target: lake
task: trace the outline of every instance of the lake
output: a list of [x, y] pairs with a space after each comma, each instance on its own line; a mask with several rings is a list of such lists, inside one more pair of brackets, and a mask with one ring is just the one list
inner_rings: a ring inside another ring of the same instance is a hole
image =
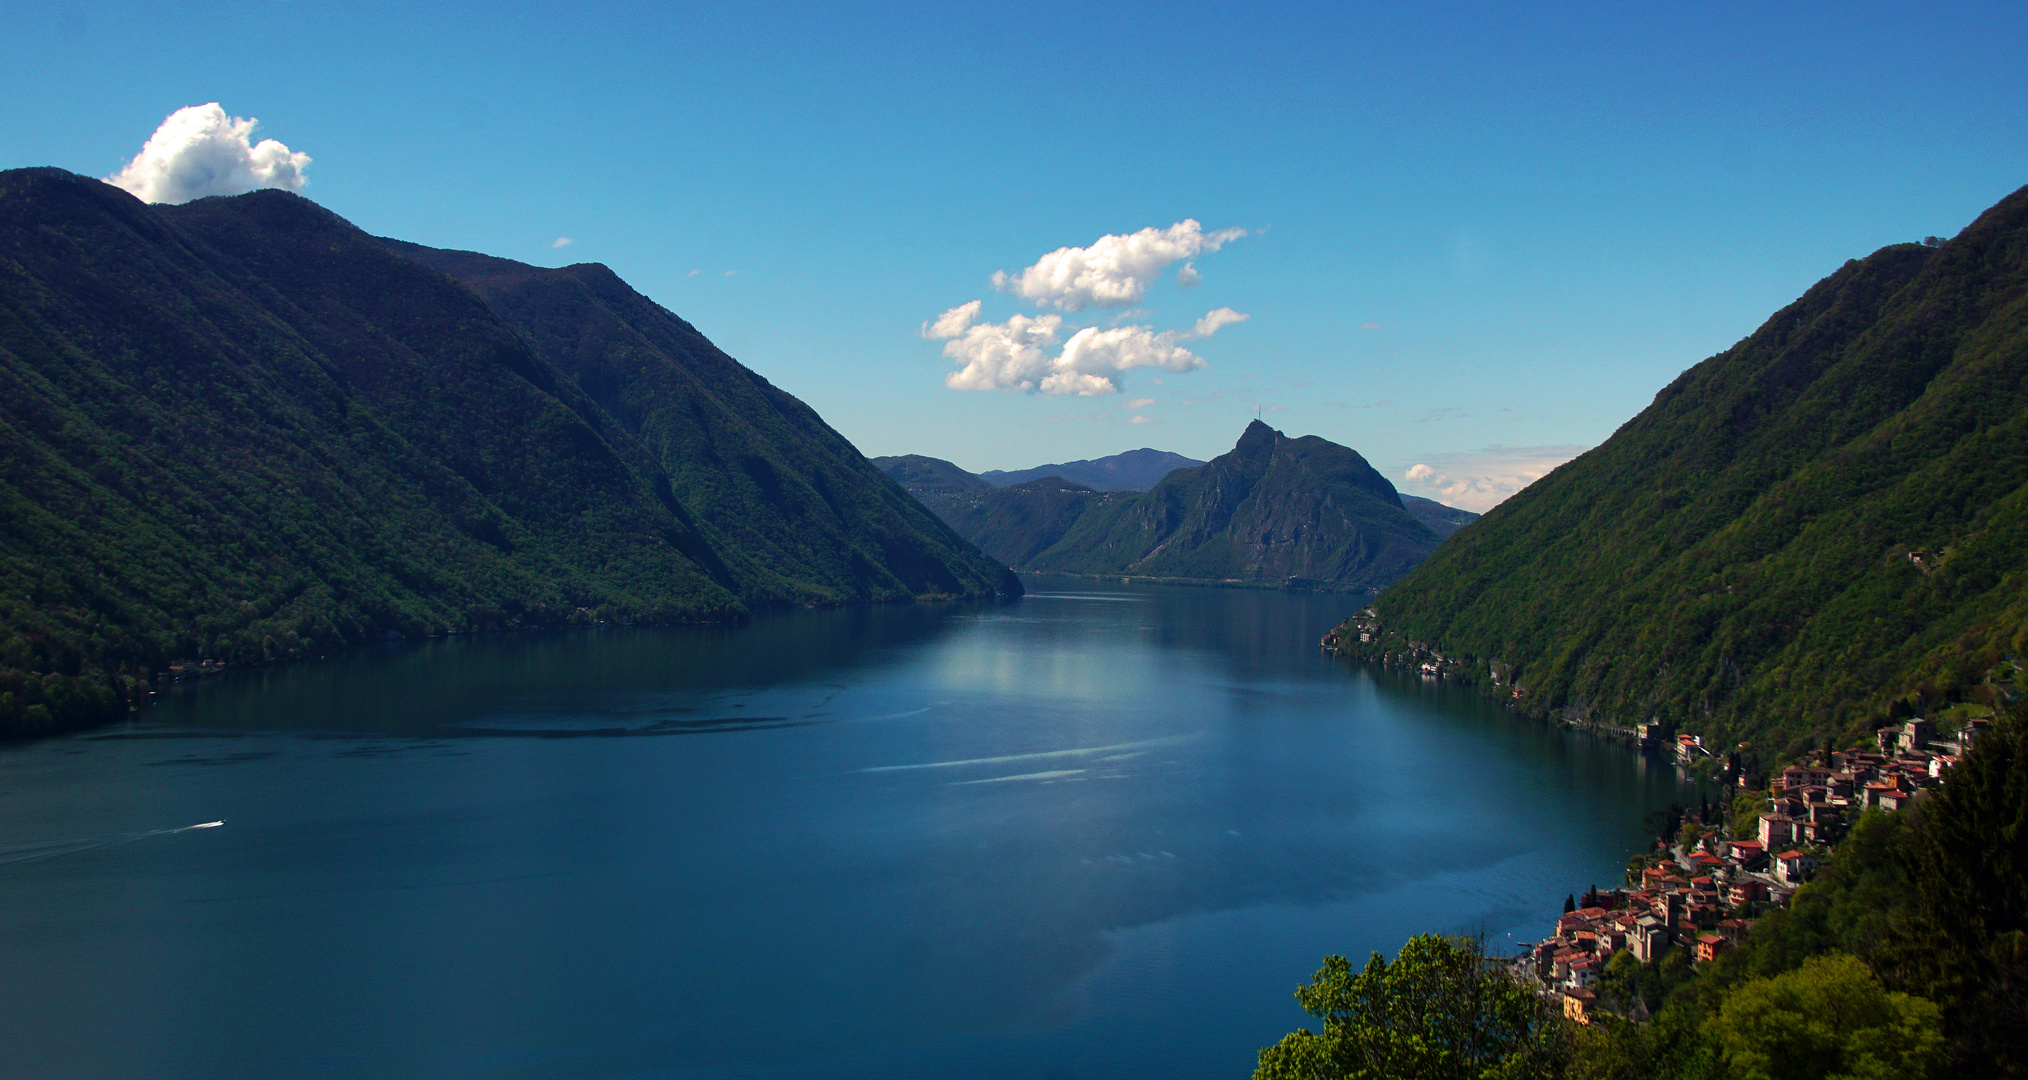
[[1416, 931], [1482, 932], [1494, 948], [1548, 933], [1567, 893], [1617, 882], [1648, 810], [1697, 796], [1661, 758], [1515, 718], [1461, 688], [1355, 667], [1319, 654], [1317, 638], [1358, 605], [1349, 597], [1029, 578], [1030, 595], [1011, 604], [886, 606], [768, 615], [746, 626], [498, 634], [382, 647], [182, 685], [127, 727], [0, 748], [0, 1058], [8, 1075], [47, 1077], [1245, 1078], [1258, 1048], [1308, 1020], [1291, 995], [1328, 953], [1390, 952]]

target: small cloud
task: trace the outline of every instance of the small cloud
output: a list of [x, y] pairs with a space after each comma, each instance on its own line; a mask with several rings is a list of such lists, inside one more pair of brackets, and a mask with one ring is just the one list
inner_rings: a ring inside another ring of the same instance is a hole
[[1197, 270], [1192, 263], [1186, 263], [1178, 272], [1176, 278], [1176, 284], [1179, 289], [1187, 289], [1200, 283], [1202, 279], [1201, 273]]
[[[995, 287], [1041, 305], [1074, 312], [1089, 307], [1128, 307], [1139, 303], [1151, 283], [1168, 266], [1197, 255], [1218, 251], [1224, 244], [1247, 235], [1245, 229], [1227, 229], [1207, 234], [1195, 219], [1187, 219], [1162, 230], [1150, 226], [1131, 234], [1106, 234], [1087, 247], [1064, 247], [1048, 254], [1018, 273], [997, 272], [991, 277]], [[1196, 271], [1186, 263], [1185, 271], [1196, 281]]]
[[254, 144], [250, 137], [259, 122], [252, 118], [230, 117], [217, 102], [181, 108], [166, 118], [126, 167], [104, 180], [150, 203], [180, 203], [209, 196], [242, 194], [262, 187], [298, 191], [308, 184], [304, 172], [313, 159], [270, 138]]
[[1440, 422], [1447, 419], [1458, 419], [1469, 418], [1470, 414], [1457, 407], [1441, 407], [1429, 410], [1422, 416], [1416, 419], [1415, 423], [1429, 423]]
[[1130, 410], [1136, 410], [1145, 408], [1156, 403], [1156, 399], [1152, 398], [1139, 398], [1128, 402], [1125, 407]]
[[689, 271], [687, 276], [693, 277], [698, 275], [702, 272], [698, 269], [693, 268]]
[[1229, 307], [1223, 307], [1208, 313], [1196, 322], [1194, 329], [1184, 336], [1199, 338], [1210, 337], [1223, 326], [1244, 321], [1250, 318], [1249, 314], [1240, 313]]
[[551, 249], [560, 249], [572, 245], [576, 242], [573, 238], [566, 236], [559, 236], [552, 242]]
[[727, 277], [735, 276], [740, 271], [733, 269], [729, 269], [722, 272], [722, 276]]
[[1361, 329], [1370, 331], [1379, 329], [1382, 324], [1372, 321], [1368, 321], [1361, 324]]
[[1130, 424], [1138, 425], [1159, 423], [1158, 419], [1152, 416], [1143, 414], [1137, 414], [1130, 419]]
[[1402, 490], [1476, 512], [1483, 513], [1560, 465], [1583, 453], [1588, 447], [1568, 446], [1513, 447], [1491, 446], [1477, 451], [1430, 455], [1405, 469]]

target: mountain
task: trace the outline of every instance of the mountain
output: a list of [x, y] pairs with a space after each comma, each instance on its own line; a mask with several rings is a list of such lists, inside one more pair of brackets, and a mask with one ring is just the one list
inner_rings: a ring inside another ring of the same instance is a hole
[[1083, 460], [1010, 472], [994, 470], [979, 474], [980, 478], [996, 486], [1010, 486], [1050, 476], [1059, 477], [1099, 491], [1148, 491], [1175, 469], [1198, 467], [1206, 463], [1177, 454], [1142, 448], [1099, 459]]
[[2004, 657], [2028, 654], [2028, 190], [2023, 188], [1941, 246], [1899, 244], [1847, 263], [1732, 348], [1687, 370], [1605, 443], [1504, 501], [1377, 600], [1377, 639], [1354, 652], [1406, 659], [1433, 649], [1453, 667], [1530, 713], [1619, 726], [1655, 719], [1728, 752], [1771, 764], [1831, 737], [1859, 738], [1890, 717], [2014, 693], [1988, 674]]
[[1465, 525], [1479, 518], [1480, 514], [1452, 507], [1430, 499], [1406, 494], [1400, 496], [1402, 504], [1406, 510], [1442, 538], [1447, 538]]
[[1393, 486], [1355, 451], [1314, 436], [1292, 439], [1256, 420], [1247, 427], [1233, 450], [1197, 468], [1175, 471], [1147, 493], [1117, 496], [1088, 508], [1057, 543], [1030, 561], [1031, 569], [1221, 581], [1313, 581], [1339, 587], [1376, 589], [1389, 584], [1427, 557], [1438, 543], [1437, 535], [1405, 510]]
[[940, 516], [944, 515], [945, 509], [964, 497], [977, 493], [997, 490], [994, 485], [948, 461], [917, 455], [905, 455], [869, 459], [873, 464], [915, 498]]
[[804, 404], [731, 359], [683, 320], [638, 293], [598, 263], [548, 269], [484, 255], [381, 240], [389, 248], [464, 284], [609, 415], [670, 479], [672, 491], [731, 569], [747, 602], [817, 604], [902, 598], [925, 593], [1019, 595], [1021, 585], [1002, 567], [990, 567], [962, 540]]
[[277, 191], [151, 207], [114, 187], [55, 169], [0, 171], [0, 735], [54, 729], [118, 716], [167, 665], [204, 660], [239, 663], [298, 657], [390, 634], [416, 636], [496, 627], [737, 618], [759, 606], [1019, 591], [1019, 583], [933, 518], [811, 413], [596, 267], [552, 272], [550, 318], [539, 332], [508, 323], [472, 289], [376, 240], [303, 198]]
[[949, 500], [939, 513], [959, 534], [968, 538], [990, 556], [1011, 566], [1031, 566], [1042, 553], [1054, 547], [1088, 510], [1126, 496], [1102, 492], [1052, 476], [984, 492], [958, 496]]

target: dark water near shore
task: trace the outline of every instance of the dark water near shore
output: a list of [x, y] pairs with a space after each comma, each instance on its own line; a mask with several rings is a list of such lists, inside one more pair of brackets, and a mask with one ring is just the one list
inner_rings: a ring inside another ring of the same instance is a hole
[[1306, 1020], [1290, 996], [1328, 951], [1360, 956], [1422, 930], [1483, 931], [1495, 946], [1547, 932], [1566, 892], [1610, 883], [1641, 841], [1640, 815], [1683, 795], [1671, 770], [1621, 747], [1521, 722], [1459, 690], [1347, 668], [1318, 654], [1315, 640], [1355, 605], [1340, 597], [1031, 579], [1032, 595], [1009, 605], [892, 607], [772, 616], [747, 627], [505, 635], [394, 647], [223, 677], [173, 696], [132, 727], [0, 750], [0, 1074], [43, 1077], [1246, 1077], [1256, 1049]]

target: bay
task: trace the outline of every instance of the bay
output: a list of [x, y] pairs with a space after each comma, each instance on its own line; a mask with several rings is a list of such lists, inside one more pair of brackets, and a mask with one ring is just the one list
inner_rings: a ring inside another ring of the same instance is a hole
[[1307, 1020], [1291, 996], [1328, 952], [1362, 958], [1422, 931], [1483, 933], [1494, 948], [1546, 934], [1566, 893], [1616, 883], [1648, 810], [1697, 796], [1664, 761], [1516, 718], [1461, 688], [1351, 667], [1318, 653], [1316, 639], [1357, 605], [1347, 597], [1030, 577], [1030, 595], [1008, 604], [889, 606], [769, 615], [746, 626], [504, 634], [391, 646], [184, 685], [129, 726], [0, 750], [0, 1046], [9, 1074], [45, 1077], [1246, 1077], [1257, 1049]]

